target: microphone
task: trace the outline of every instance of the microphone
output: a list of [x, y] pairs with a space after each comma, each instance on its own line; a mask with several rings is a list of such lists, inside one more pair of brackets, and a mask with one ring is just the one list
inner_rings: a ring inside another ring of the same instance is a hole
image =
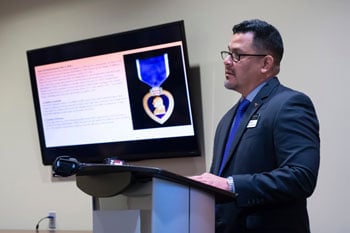
[[82, 164], [76, 159], [72, 157], [68, 156], [60, 156], [56, 158], [52, 166], [53, 172], [53, 176], [57, 176], [66, 177], [74, 175], [77, 173]]

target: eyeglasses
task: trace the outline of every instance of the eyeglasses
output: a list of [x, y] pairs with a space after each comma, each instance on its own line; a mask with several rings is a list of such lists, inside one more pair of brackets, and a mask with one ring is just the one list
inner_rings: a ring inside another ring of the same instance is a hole
[[228, 51], [221, 51], [220, 54], [221, 52], [221, 57], [224, 61], [229, 55], [231, 59], [231, 60], [236, 63], [239, 62], [242, 56], [267, 56], [267, 54], [240, 54], [232, 53]]

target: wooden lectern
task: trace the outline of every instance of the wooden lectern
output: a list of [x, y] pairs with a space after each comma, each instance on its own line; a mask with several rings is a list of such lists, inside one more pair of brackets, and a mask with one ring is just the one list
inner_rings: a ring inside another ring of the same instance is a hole
[[77, 186], [84, 192], [93, 197], [93, 233], [214, 233], [215, 229], [215, 203], [234, 201], [235, 194], [207, 185], [206, 185], [168, 171], [156, 168], [134, 166], [97, 164], [95, 165], [82, 166], [76, 175]]

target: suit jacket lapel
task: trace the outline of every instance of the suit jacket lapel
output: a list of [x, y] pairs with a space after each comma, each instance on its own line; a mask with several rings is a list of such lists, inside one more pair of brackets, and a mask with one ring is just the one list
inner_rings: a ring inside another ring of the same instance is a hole
[[[263, 88], [262, 88], [249, 106], [244, 115], [241, 121], [239, 128], [238, 128], [232, 143], [231, 143], [228, 160], [229, 162], [234, 153], [249, 122], [251, 118], [263, 104], [275, 88], [275, 87], [279, 85], [279, 81], [276, 77], [271, 79], [270, 79]], [[227, 128], [226, 135], [227, 135], [229, 130], [231, 129], [230, 124], [232, 124], [232, 122], [226, 122], [227, 125], [226, 130]], [[232, 119], [234, 114], [236, 111], [237, 105], [236, 103], [235, 108], [232, 112]], [[226, 142], [226, 140], [224, 140], [221, 148], [225, 148]], [[222, 151], [221, 158], [218, 160], [221, 161], [223, 156], [223, 152]]]
[[[255, 108], [253, 103], [250, 103], [250, 104], [244, 115], [236, 132], [233, 140], [230, 146], [229, 155], [227, 161], [229, 161], [233, 155], [233, 153], [238, 145], [244, 132], [249, 121], [251, 117], [257, 110], [257, 108]], [[260, 108], [260, 105], [259, 106]]]

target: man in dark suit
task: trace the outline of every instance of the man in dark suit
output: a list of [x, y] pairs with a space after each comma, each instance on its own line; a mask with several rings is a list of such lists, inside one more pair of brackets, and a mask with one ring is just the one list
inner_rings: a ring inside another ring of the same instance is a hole
[[[311, 99], [304, 94], [281, 85], [276, 75], [279, 73], [281, 60], [283, 55], [283, 43], [279, 32], [272, 25], [260, 20], [249, 20], [233, 26], [233, 34], [228, 46], [228, 51], [221, 52], [225, 67], [225, 87], [241, 94], [241, 100], [226, 113], [218, 124], [214, 141], [213, 159], [210, 172], [191, 178], [235, 193], [236, 197], [235, 201], [223, 204], [218, 204], [216, 210], [216, 233], [243, 233], [248, 232], [265, 233], [306, 233], [310, 231], [306, 200], [314, 191], [316, 184], [319, 166], [320, 155], [319, 124]], [[240, 120], [237, 113], [238, 104], [249, 99], [249, 104]], [[240, 121], [233, 138], [229, 139], [231, 128], [235, 121]]]

